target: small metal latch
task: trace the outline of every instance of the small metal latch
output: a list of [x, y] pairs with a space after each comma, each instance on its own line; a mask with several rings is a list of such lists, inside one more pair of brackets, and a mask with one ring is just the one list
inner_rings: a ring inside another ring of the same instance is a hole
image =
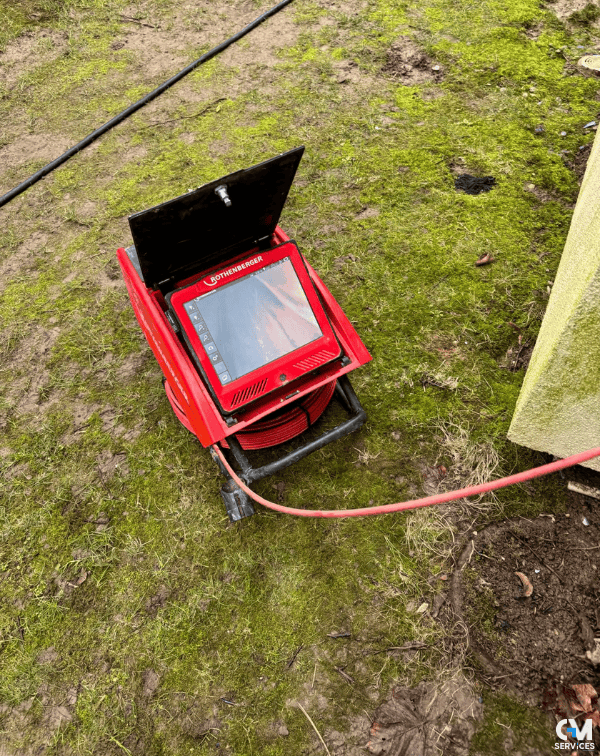
[[215, 190], [215, 194], [222, 200], [227, 207], [231, 207], [232, 203], [228, 195], [227, 186], [224, 184], [218, 186]]

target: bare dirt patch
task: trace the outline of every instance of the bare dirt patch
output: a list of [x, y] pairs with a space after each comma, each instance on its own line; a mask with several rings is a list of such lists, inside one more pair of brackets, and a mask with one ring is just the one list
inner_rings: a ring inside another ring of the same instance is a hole
[[182, 30], [179, 34], [168, 32], [159, 28], [148, 28], [140, 25], [133, 28], [127, 26], [126, 35], [122, 40], [122, 49], [135, 53], [136, 64], [143, 68], [146, 77], [151, 78], [168, 73], [174, 74], [189, 61], [185, 51], [186, 46], [194, 43], [194, 36]]
[[[72, 721], [74, 708], [77, 700], [77, 688], [70, 688], [64, 692], [60, 699], [54, 696], [50, 697], [43, 685], [34, 698], [29, 698], [14, 707], [0, 706], [0, 720], [2, 724], [3, 739], [0, 745], [0, 756], [32, 756], [45, 753], [53, 740], [56, 732]], [[34, 729], [31, 724], [31, 713], [36, 697], [43, 708], [43, 713], [40, 726]], [[26, 743], [25, 749], [18, 746]]]
[[123, 476], [129, 475], [129, 467], [126, 461], [126, 453], [122, 452], [114, 454], [107, 449], [97, 457], [97, 468], [103, 480], [111, 479], [118, 471]]
[[589, 4], [595, 4], [590, 2], [590, 0], [558, 0], [554, 1], [550, 0], [547, 5], [548, 9], [552, 11], [562, 21], [567, 20], [574, 13], [582, 10]]
[[334, 63], [334, 67], [336, 71], [336, 79], [338, 84], [357, 84], [361, 81], [363, 77], [359, 67], [354, 61], [342, 61]]
[[147, 148], [141, 144], [136, 146], [125, 150], [120, 154], [120, 159], [123, 165], [130, 162], [136, 162], [138, 165], [141, 160], [145, 158], [148, 152]]
[[22, 275], [30, 263], [35, 259], [36, 255], [44, 251], [49, 238], [48, 235], [42, 232], [34, 232], [27, 240], [20, 245], [16, 251], [8, 256], [0, 265], [0, 293], [3, 291], [7, 283], [13, 279], [18, 273]]
[[177, 717], [178, 724], [184, 734], [193, 740], [199, 742], [214, 734], [218, 734], [222, 729], [222, 725], [221, 721], [218, 717], [219, 712], [218, 707], [213, 705], [212, 710], [212, 715], [207, 715], [207, 709], [202, 706], [192, 705], [182, 714]]
[[121, 380], [126, 380], [135, 376], [148, 356], [146, 352], [142, 352], [136, 353], [127, 356], [118, 367], [118, 375]]
[[2, 79], [6, 87], [11, 89], [20, 77], [38, 67], [56, 59], [66, 51], [69, 36], [64, 32], [44, 29], [35, 34], [31, 33], [23, 34], [9, 44], [4, 51], [0, 53], [0, 67], [2, 71]]
[[[45, 403], [41, 397], [40, 393], [47, 384], [49, 376], [49, 372], [45, 366], [53, 346], [60, 334], [60, 328], [47, 329], [40, 327], [35, 329], [24, 339], [19, 344], [18, 348], [14, 350], [12, 362], [16, 377], [9, 386], [6, 396], [9, 405], [13, 405], [16, 412], [21, 415], [33, 413], [37, 416], [40, 412], [41, 406]], [[6, 411], [0, 414], [0, 427], [5, 426], [7, 419]]]
[[151, 698], [156, 691], [160, 683], [160, 675], [152, 669], [148, 669], [143, 672], [142, 679], [143, 686], [142, 687], [142, 696], [145, 698]]
[[580, 185], [581, 185], [586, 170], [589, 157], [591, 150], [591, 144], [588, 144], [579, 148], [576, 152], [569, 156], [565, 156], [565, 161], [567, 165], [575, 174]]
[[39, 133], [40, 134], [25, 135], [0, 149], [0, 163], [3, 167], [3, 173], [10, 169], [35, 161], [50, 161], [58, 157], [71, 146], [70, 140], [66, 137], [58, 135]]
[[537, 40], [544, 30], [544, 26], [542, 23], [538, 23], [530, 27], [525, 30], [525, 34], [528, 39]]
[[[544, 708], [560, 720], [564, 712], [560, 710], [559, 693], [574, 686], [589, 685], [600, 692], [600, 609], [597, 586], [600, 569], [600, 507], [596, 500], [570, 492], [568, 511], [563, 514], [541, 516], [534, 521], [521, 518], [491, 526], [473, 536], [459, 559], [452, 583], [452, 605], [457, 614], [469, 625], [471, 650], [484, 671], [486, 682], [493, 687], [508, 688], [530, 704]], [[575, 478], [598, 482], [599, 475], [581, 468], [570, 473]], [[600, 744], [600, 727], [595, 730], [596, 741]]]
[[528, 182], [523, 185], [523, 189], [534, 196], [540, 203], [553, 202], [558, 202], [572, 209], [574, 208], [574, 203], [566, 203], [558, 194], [552, 193], [532, 183]]
[[379, 214], [379, 210], [376, 208], [365, 208], [355, 215], [356, 220], [360, 220], [377, 217]]
[[440, 81], [442, 77], [442, 71], [441, 66], [434, 62], [416, 42], [408, 37], [400, 37], [388, 50], [386, 62], [382, 70], [383, 73], [407, 85], [415, 85], [430, 82]]
[[171, 591], [165, 585], [161, 585], [156, 594], [147, 600], [145, 606], [146, 612], [151, 616], [156, 616], [158, 610], [164, 606], [171, 595]]
[[74, 399], [69, 404], [73, 419], [73, 426], [61, 439], [61, 443], [68, 445], [79, 441], [93, 415], [97, 412], [102, 423], [102, 429], [113, 437], [126, 441], [131, 441], [138, 437], [141, 431], [139, 427], [127, 429], [119, 422], [119, 412], [111, 406], [102, 407], [98, 404], [88, 404], [78, 399]]
[[528, 340], [510, 346], [502, 359], [499, 363], [500, 366], [513, 372], [517, 372], [523, 368], [525, 369], [528, 367], [533, 351], [534, 345]]
[[[228, 6], [218, 15], [210, 5], [186, 3], [180, 6], [180, 11], [167, 28], [157, 26], [153, 28], [139, 24], [123, 24], [124, 35], [120, 41], [123, 49], [135, 53], [136, 65], [142, 69], [146, 79], [170, 72], [175, 73], [184, 65], [192, 61], [194, 50], [199, 54], [203, 48], [215, 46], [252, 21], [260, 14], [249, 2], [236, 7]], [[280, 61], [277, 55], [278, 50], [295, 45], [300, 29], [293, 19], [293, 10], [287, 9], [270, 19], [268, 25], [261, 25], [239, 43], [230, 47], [219, 56], [220, 63], [226, 66], [238, 68], [241, 72], [235, 81], [227, 84], [229, 93], [234, 95], [250, 87], [252, 79], [248, 70], [274, 66]], [[183, 99], [190, 101], [203, 101], [208, 95], [206, 86], [200, 92], [193, 86], [181, 86]], [[127, 16], [144, 16], [145, 5], [132, 5], [127, 12]], [[152, 18], [143, 19], [152, 23]]]
[[189, 145], [193, 144], [196, 140], [196, 135], [192, 133], [187, 133], [179, 135], [179, 139], [186, 144]]
[[[293, 8], [288, 8], [269, 19], [269, 23], [260, 25], [246, 37], [247, 45], [233, 45], [224, 52], [222, 57], [224, 64], [241, 68], [249, 66], [265, 66], [272, 67], [281, 62], [276, 53], [282, 49], [294, 46], [300, 33], [300, 27], [293, 21]], [[246, 23], [252, 20], [259, 14], [252, 10]]]

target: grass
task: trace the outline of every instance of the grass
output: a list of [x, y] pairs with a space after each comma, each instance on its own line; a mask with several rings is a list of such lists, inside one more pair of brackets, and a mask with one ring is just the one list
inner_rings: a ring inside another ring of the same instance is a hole
[[[518, 335], [535, 340], [578, 190], [569, 158], [593, 138], [580, 127], [597, 117], [596, 83], [574, 74], [571, 64], [593, 40], [584, 26], [568, 30], [533, 0], [485, 0], [477, 6], [431, 0], [415, 5], [372, 0], [359, 11], [299, 2], [282, 12], [293, 18], [297, 33], [277, 54], [276, 68], [213, 59], [146, 111], [138, 114], [4, 209], [0, 264], [8, 262], [40, 234], [20, 272], [6, 280], [0, 298], [3, 333], [0, 395], [2, 488], [1, 523], [2, 597], [0, 702], [11, 708], [32, 702], [25, 718], [3, 708], [2, 737], [11, 747], [47, 745], [47, 754], [303, 754], [318, 741], [295, 701], [304, 705], [324, 737], [374, 710], [395, 680], [409, 684], [444, 671], [442, 629], [412, 609], [432, 593], [427, 579], [439, 572], [458, 522], [451, 509], [352, 521], [304, 522], [263, 512], [238, 527], [228, 527], [218, 495], [219, 475], [207, 453], [178, 424], [165, 400], [158, 368], [141, 336], [113, 261], [116, 248], [129, 242], [126, 215], [178, 195], [187, 189], [304, 142], [307, 150], [281, 221], [347, 312], [375, 359], [352, 379], [369, 415], [366, 428], [285, 471], [284, 503], [336, 508], [399, 500], [423, 493], [423, 471], [444, 463], [453, 485], [536, 465], [541, 457], [504, 440], [524, 373], [502, 368], [503, 357]], [[67, 37], [60, 57], [28, 67], [0, 100], [3, 123], [21, 133], [60, 134], [74, 142], [166, 77], [146, 75], [137, 51], [113, 46], [134, 33], [119, 20], [124, 2], [0, 4], [1, 47], [19, 34], [51, 28]], [[564, 501], [560, 482], [550, 479], [499, 492], [496, 498], [459, 506], [460, 522], [559, 510]], [[401, 36], [411, 36], [443, 70], [443, 78], [409, 85], [381, 73], [389, 46]], [[497, 187], [476, 198], [454, 191], [455, 172], [495, 175]], [[151, 24], [183, 28], [170, 1], [151, 4]], [[370, 653], [418, 638], [430, 648], [406, 658]], [[24, 162], [3, 172], [6, 190], [42, 163]], [[64, 705], [70, 717], [61, 728], [48, 724], [52, 711]], [[340, 65], [352, 62], [358, 82], [338, 83]], [[476, 747], [493, 742], [493, 724], [485, 722]], [[499, 697], [491, 705], [496, 719], [513, 704]], [[474, 260], [489, 250], [496, 263], [476, 269]], [[153, 695], [144, 692], [150, 670], [159, 677]], [[276, 480], [258, 484], [258, 492], [273, 497]], [[204, 15], [213, 20], [220, 8], [208, 2]], [[439, 385], [422, 385], [422, 375], [435, 376]], [[186, 41], [189, 60], [198, 49]], [[356, 680], [350, 686], [336, 666]], [[276, 735], [283, 722], [290, 736]], [[327, 637], [342, 630], [351, 638]], [[136, 17], [148, 20], [148, 5]], [[231, 32], [240, 25], [231, 12]]]

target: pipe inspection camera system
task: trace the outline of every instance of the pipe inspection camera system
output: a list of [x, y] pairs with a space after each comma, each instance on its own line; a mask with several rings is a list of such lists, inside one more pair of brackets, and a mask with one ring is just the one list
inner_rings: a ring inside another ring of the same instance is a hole
[[[300, 147], [245, 170], [238, 171], [129, 218], [134, 245], [117, 253], [134, 312], [163, 372], [166, 394], [178, 419], [206, 447], [218, 445], [246, 485], [275, 473], [327, 444], [361, 427], [366, 417], [346, 375], [372, 358], [339, 305], [296, 246], [277, 225], [304, 149]], [[307, 442], [296, 441], [295, 448], [269, 463], [254, 468], [244, 452], [279, 445], [303, 434], [324, 412], [335, 397], [350, 415], [347, 420]], [[228, 482], [220, 489], [230, 520], [235, 521], [255, 513], [249, 498], [231, 477], [211, 447], [211, 453]]]

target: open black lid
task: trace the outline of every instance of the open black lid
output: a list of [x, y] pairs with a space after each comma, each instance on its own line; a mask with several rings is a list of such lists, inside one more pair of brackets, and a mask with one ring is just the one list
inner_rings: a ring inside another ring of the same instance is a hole
[[[153, 208], [130, 215], [129, 222], [144, 282], [148, 287], [157, 288], [158, 284], [171, 278], [180, 280], [227, 261], [273, 235], [304, 150], [302, 146], [247, 169], [230, 174]], [[214, 191], [224, 185], [230, 204]]]

